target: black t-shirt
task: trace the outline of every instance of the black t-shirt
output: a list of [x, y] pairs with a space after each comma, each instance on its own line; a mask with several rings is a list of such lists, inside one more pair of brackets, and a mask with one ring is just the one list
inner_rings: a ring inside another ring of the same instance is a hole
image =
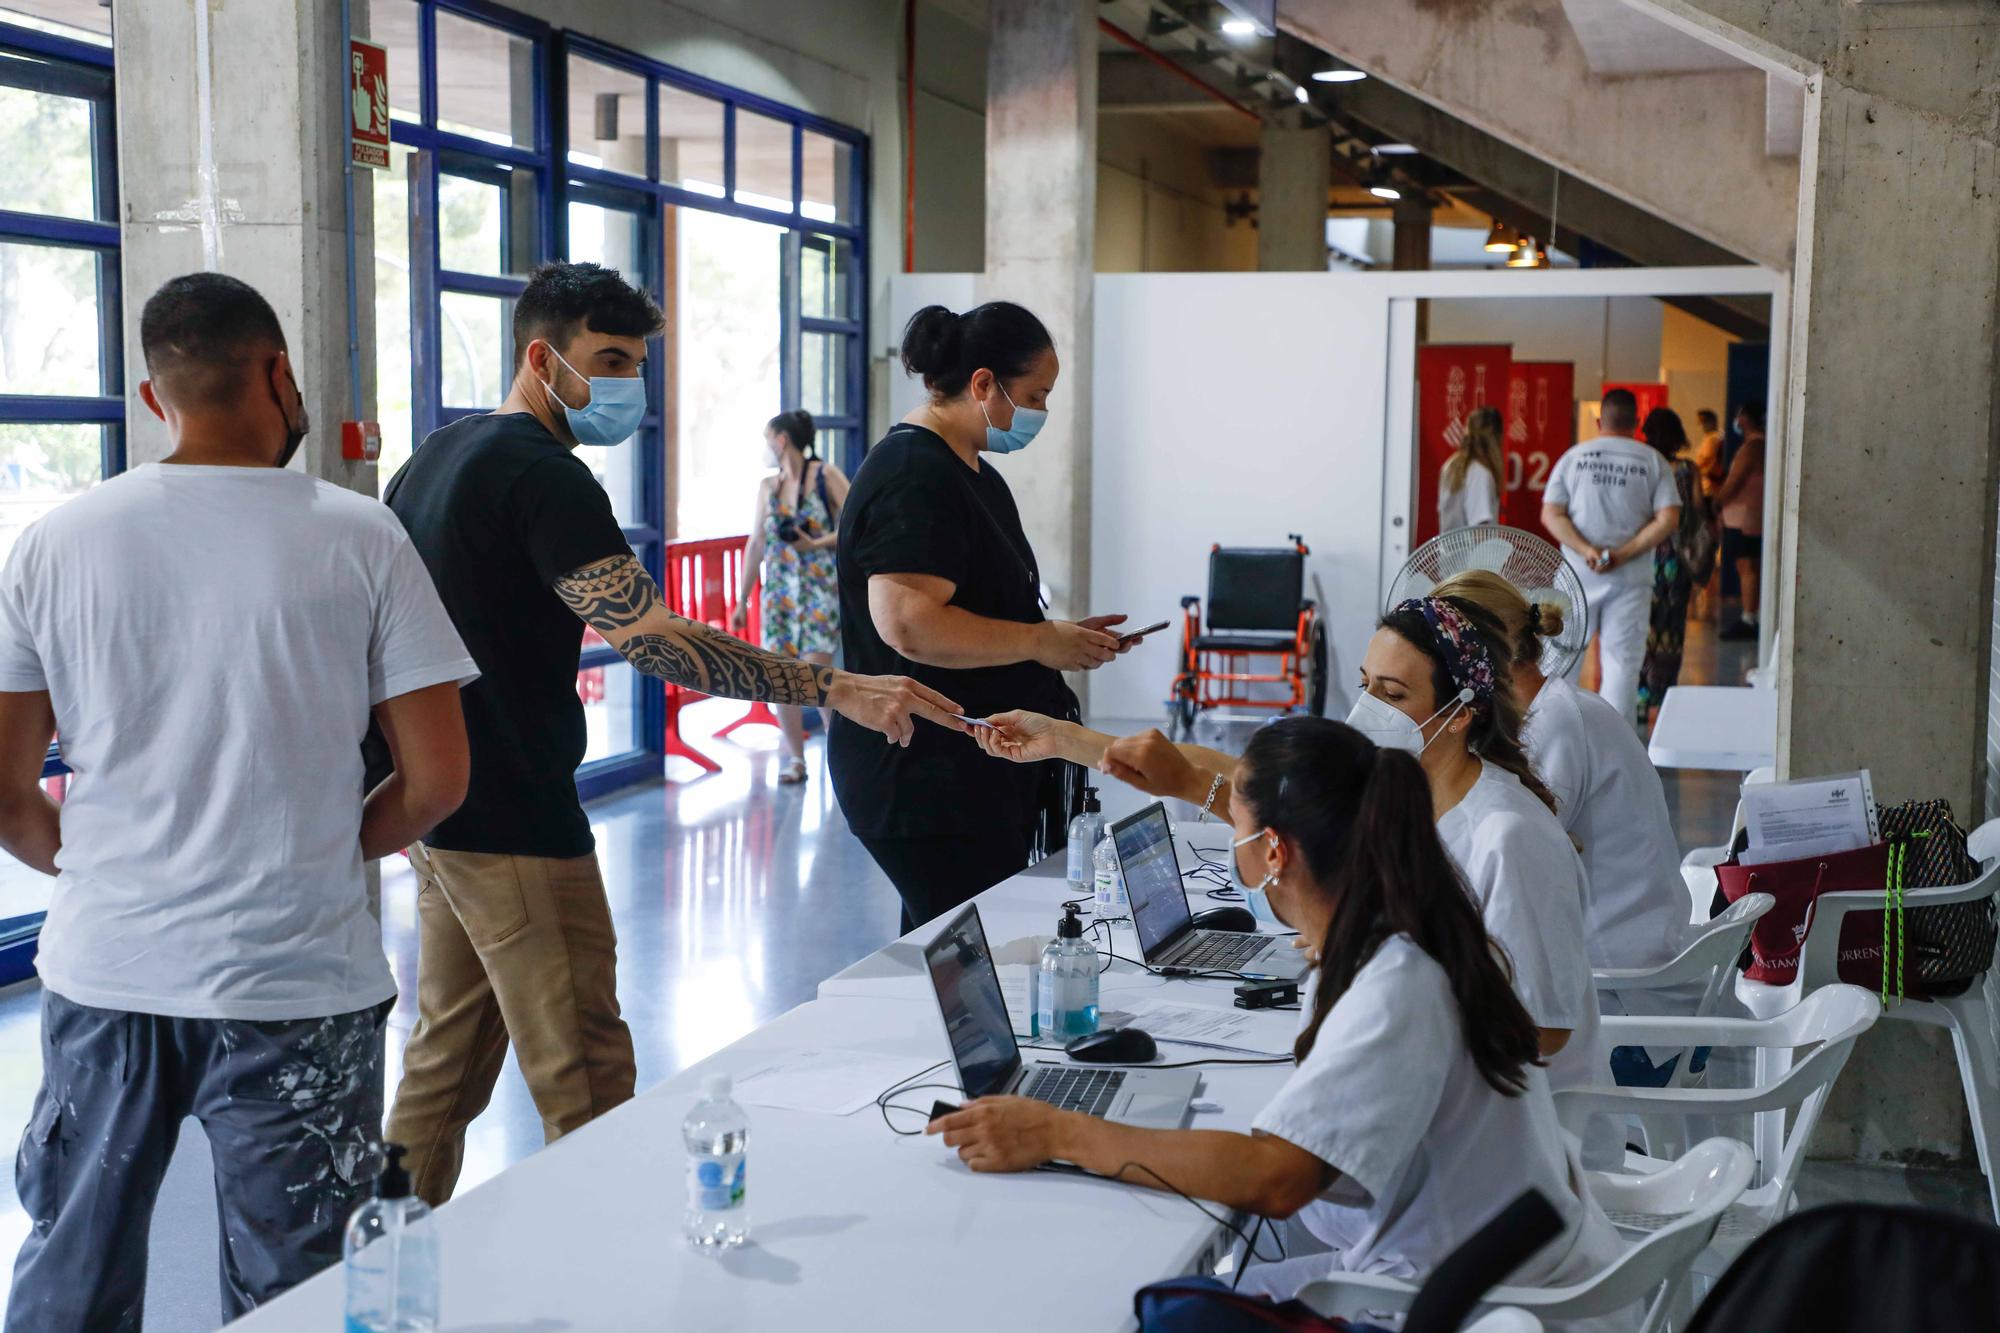
[[[1031, 661], [996, 667], [951, 669], [918, 664], [898, 654], [877, 632], [868, 608], [868, 578], [881, 573], [943, 577], [957, 586], [949, 604], [988, 618], [1041, 623], [1039, 572], [1011, 492], [995, 466], [968, 469], [940, 436], [923, 428], [901, 423], [869, 452], [853, 482], [839, 522], [838, 575], [844, 668], [855, 673], [906, 675], [941, 691], [974, 717], [1021, 707], [1057, 714], [1070, 698], [1058, 672]], [[867, 837], [934, 836], [997, 823], [1025, 828], [1034, 821], [1041, 766], [1012, 764], [987, 756], [967, 737], [921, 722], [906, 749], [836, 715], [829, 738], [829, 757], [835, 792], [851, 828]]]
[[[465, 417], [429, 436], [391, 482], [385, 495], [431, 574], [446, 610], [482, 672], [462, 693], [472, 769], [466, 801], [424, 840], [444, 850], [566, 858], [589, 854], [595, 844], [573, 780], [588, 743], [583, 709], [575, 687], [584, 623], [552, 591], [553, 582], [585, 565], [630, 551], [605, 492], [585, 464], [528, 414]], [[389, 769], [385, 747], [371, 736], [370, 785]]]

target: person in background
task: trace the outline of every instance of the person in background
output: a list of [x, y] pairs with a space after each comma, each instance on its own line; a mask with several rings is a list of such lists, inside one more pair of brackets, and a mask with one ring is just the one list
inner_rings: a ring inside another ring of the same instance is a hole
[[1702, 433], [1701, 439], [1688, 451], [1688, 457], [1694, 464], [1704, 491], [1711, 494], [1726, 473], [1722, 462], [1723, 438], [1717, 413], [1708, 407], [1697, 410], [1699, 427]]
[[1695, 530], [1707, 521], [1707, 504], [1695, 464], [1686, 455], [1688, 442], [1680, 417], [1670, 409], [1661, 407], [1647, 414], [1642, 431], [1646, 442], [1661, 453], [1671, 471], [1679, 502], [1679, 526], [1660, 541], [1653, 552], [1653, 578], [1648, 630], [1638, 685], [1638, 717], [1643, 725], [1679, 679], [1693, 579], [1680, 554], [1688, 546]]
[[[386, 498], [412, 539], [484, 675], [464, 696], [473, 772], [465, 804], [410, 851], [419, 886], [418, 1016], [386, 1133], [404, 1146], [415, 1193], [435, 1206], [450, 1198], [461, 1167], [466, 1127], [487, 1105], [511, 1041], [550, 1142], [631, 1098], [636, 1075], [632, 1042], [616, 997], [616, 938], [590, 825], [574, 784], [588, 734], [574, 680], [585, 627], [593, 629], [636, 669], [709, 696], [831, 708], [896, 745], [908, 743], [918, 717], [956, 731], [956, 704], [908, 679], [869, 679], [775, 654], [672, 612], [626, 541], [608, 496], [574, 448], [618, 445], [633, 435], [647, 407], [641, 368], [663, 317], [650, 298], [615, 271], [590, 263], [548, 263], [532, 273], [513, 310], [514, 383], [498, 410], [461, 418], [429, 436], [387, 486]], [[392, 771], [386, 755], [375, 753], [374, 770]]]
[[1629, 390], [1612, 389], [1601, 400], [1599, 437], [1564, 452], [1549, 474], [1542, 512], [1543, 524], [1565, 549], [1565, 556], [1582, 583], [1587, 599], [1588, 635], [1600, 642], [1599, 692], [1637, 727], [1638, 673], [1642, 665], [1651, 600], [1651, 556], [1658, 543], [1678, 530], [1681, 498], [1666, 460], [1659, 452], [1631, 437], [1638, 424], [1636, 399]]
[[[838, 515], [849, 490], [848, 480], [835, 465], [819, 459], [814, 446], [815, 427], [811, 415], [801, 409], [780, 413], [767, 424], [764, 435], [769, 458], [777, 470], [760, 484], [731, 627], [740, 634], [747, 626], [749, 598], [761, 570], [760, 644], [769, 651], [821, 666], [830, 665], [838, 642], [838, 592], [835, 563]], [[789, 785], [805, 782], [803, 708], [793, 703], [777, 705], [787, 760], [777, 782]]]
[[[1545, 677], [1540, 667], [1545, 641], [1562, 635], [1565, 609], [1554, 602], [1531, 603], [1511, 582], [1489, 571], [1470, 571], [1453, 576], [1437, 586], [1432, 595], [1479, 607], [1501, 629], [1505, 668], [1526, 711], [1521, 736], [1530, 761], [1555, 798], [1555, 816], [1579, 848], [1591, 891], [1587, 916], [1587, 951], [1593, 969], [1652, 969], [1674, 959], [1690, 936], [1691, 905], [1679, 867], [1680, 854], [1661, 778], [1639, 737], [1604, 700], [1563, 679]], [[1703, 988], [1699, 983], [1686, 990], [1597, 991], [1604, 1012], [1647, 1016], [1692, 1015]], [[1632, 1046], [1609, 1051], [1610, 1066], [1618, 1082], [1662, 1087], [1673, 1072], [1675, 1056]], [[1645, 434], [1653, 441], [1657, 412], [1649, 416]]]
[[1057, 1159], [1133, 1184], [1175, 1191], [1268, 1218], [1296, 1217], [1332, 1251], [1251, 1266], [1240, 1289], [1283, 1299], [1332, 1272], [1385, 1272], [1419, 1283], [1458, 1244], [1525, 1189], [1538, 1189], [1564, 1217], [1563, 1240], [1538, 1253], [1510, 1282], [1529, 1286], [1562, 1285], [1590, 1277], [1622, 1252], [1616, 1234], [1585, 1188], [1579, 1164], [1557, 1124], [1533, 1024], [1429, 815], [1428, 779], [1418, 761], [1333, 720], [1291, 716], [1258, 730], [1230, 771], [1229, 796], [1215, 808], [1233, 826], [1232, 878], [1240, 887], [1263, 889], [1281, 922], [1299, 932], [1314, 966], [1305, 983], [1293, 1075], [1253, 1121], [1252, 1133], [1134, 1128], [1016, 1097], [981, 1098], [927, 1126], [977, 1172], [1020, 1171]]
[[1735, 569], [1741, 590], [1741, 614], [1737, 621], [1720, 629], [1718, 637], [1725, 640], [1753, 640], [1758, 638], [1766, 452], [1763, 406], [1747, 401], [1738, 408], [1735, 424], [1743, 439], [1714, 498], [1720, 510], [1723, 528], [1721, 559]]
[[[1096, 616], [1075, 622], [1046, 619], [1042, 609], [1041, 574], [1011, 492], [993, 458], [1027, 447], [1042, 427], [1061, 365], [1043, 322], [1019, 305], [996, 300], [961, 314], [933, 305], [914, 314], [900, 344], [904, 369], [922, 378], [928, 396], [866, 455], [841, 516], [839, 538], [840, 619], [845, 663], [858, 670], [907, 673], [984, 713], [1020, 706], [1068, 717], [1076, 703], [1060, 672], [1096, 669], [1126, 647], [1112, 630], [1124, 616]], [[954, 737], [926, 730], [905, 749], [889, 747], [836, 718], [828, 742], [835, 792], [847, 821], [903, 898], [903, 930], [947, 911], [1026, 867], [1035, 850], [1060, 847], [1070, 815], [1067, 773], [1044, 766], [1010, 771]]]
[[1467, 526], [1496, 523], [1499, 518], [1503, 471], [1502, 439], [1504, 426], [1499, 410], [1484, 405], [1471, 412], [1453, 454], [1441, 469], [1438, 488], [1439, 531], [1443, 532]]
[[[138, 1333], [144, 1316], [149, 1222], [184, 1120], [198, 1117], [212, 1147], [225, 1323], [341, 1259], [344, 1222], [374, 1174], [373, 1143], [381, 1121], [385, 1023], [396, 992], [367, 892], [363, 863], [406, 847], [454, 809], [467, 789], [468, 755], [458, 689], [477, 672], [402, 528], [377, 502], [287, 468], [309, 425], [279, 321], [265, 298], [235, 278], [201, 272], [169, 280], [143, 306], [139, 335], [148, 375], [138, 396], [166, 424], [173, 451], [94, 487], [25, 530], [0, 577], [0, 846], [56, 881], [37, 959], [42, 985], [42, 1079], [15, 1166], [19, 1197], [31, 1226], [18, 1254], [5, 1326], [12, 1333]], [[360, 745], [373, 715], [397, 764], [392, 778], [365, 790]], [[59, 808], [39, 786], [52, 733], [73, 776]]]

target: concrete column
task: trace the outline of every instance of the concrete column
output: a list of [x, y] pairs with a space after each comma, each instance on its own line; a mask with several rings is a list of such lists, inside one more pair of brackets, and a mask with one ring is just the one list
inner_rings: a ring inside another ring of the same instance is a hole
[[[169, 449], [165, 430], [138, 399], [136, 386], [144, 374], [137, 316], [148, 296], [170, 277], [205, 268], [248, 281], [270, 300], [284, 329], [313, 426], [296, 466], [359, 492], [376, 493], [375, 465], [340, 460], [340, 425], [351, 416], [344, 222], [348, 79], [339, 0], [262, 0], [254, 5], [164, 0], [121, 0], [116, 27], [123, 284], [127, 314], [128, 454], [134, 464], [161, 458]], [[371, 190], [357, 179], [355, 229], [364, 414], [374, 413], [374, 371]], [[368, 0], [351, 0], [354, 31], [367, 32]]]
[[[1811, 81], [1803, 158], [1789, 422], [1784, 441], [1783, 537], [1778, 563], [1781, 775], [1812, 775], [1869, 767], [1881, 802], [1943, 795], [1962, 820], [1978, 821], [1983, 743], [1977, 724], [1985, 703], [1996, 467], [1996, 272], [2000, 272], [2000, 162], [1987, 120], [1940, 118], [1821, 73]], [[1830, 1103], [1816, 1150], [1845, 1157], [1970, 1160], [1962, 1098], [1947, 1033], [1888, 1021], [1863, 1042]]]
[[1012, 489], [1050, 594], [1049, 615], [1065, 619], [1118, 608], [1089, 608], [1090, 573], [1092, 329], [1096, 174], [1097, 10], [1089, 0], [992, 0], [988, 62], [986, 177], [986, 267], [979, 287], [981, 298], [1014, 300], [1035, 312], [1050, 329], [1062, 367], [1048, 424], [1031, 448], [999, 465]]
[[1266, 117], [1260, 135], [1258, 233], [1259, 267], [1260, 271], [1327, 271], [1326, 221], [1331, 177], [1331, 139], [1325, 123], [1309, 123], [1300, 112], [1290, 111]]

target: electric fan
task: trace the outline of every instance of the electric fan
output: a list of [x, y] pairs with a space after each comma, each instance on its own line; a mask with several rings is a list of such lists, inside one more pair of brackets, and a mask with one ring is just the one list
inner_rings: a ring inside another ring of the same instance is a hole
[[1478, 525], [1445, 532], [1416, 549], [1392, 582], [1386, 606], [1392, 608], [1404, 600], [1427, 596], [1436, 585], [1453, 575], [1472, 570], [1490, 571], [1509, 581], [1532, 604], [1552, 603], [1563, 609], [1563, 633], [1545, 640], [1539, 669], [1549, 677], [1564, 675], [1579, 658], [1587, 644], [1586, 597], [1579, 579], [1556, 547], [1541, 537], [1521, 529], [1499, 525]]

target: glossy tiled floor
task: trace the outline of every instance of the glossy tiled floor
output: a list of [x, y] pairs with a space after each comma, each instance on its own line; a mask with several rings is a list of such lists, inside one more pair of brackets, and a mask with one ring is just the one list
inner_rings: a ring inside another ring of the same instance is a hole
[[[620, 994], [635, 1037], [642, 1090], [811, 995], [820, 979], [887, 942], [896, 934], [898, 899], [848, 830], [827, 785], [815, 742], [810, 783], [796, 789], [773, 786], [775, 736], [764, 728], [707, 747], [725, 766], [717, 776], [639, 788], [591, 809], [620, 938]], [[190, 1122], [161, 1196], [154, 1226], [146, 1327], [156, 1333], [205, 1333], [219, 1322], [210, 1159], [198, 1128]], [[541, 1147], [540, 1122], [511, 1058], [491, 1107], [472, 1130], [461, 1192]], [[1970, 1207], [1981, 1199], [1977, 1176], [1814, 1167], [1806, 1191], [1816, 1201], [1844, 1197], [1912, 1199]], [[35, 987], [0, 993], [0, 1135], [25, 1122], [39, 1074]], [[414, 885], [406, 865], [397, 860], [384, 880], [385, 942], [406, 995], [391, 1018], [389, 1085], [393, 1088], [413, 1014], [415, 961]], [[1721, 840], [1735, 800], [1735, 780], [1720, 774], [1669, 774], [1668, 789], [1684, 847]], [[1737, 682], [1750, 651], [1714, 643], [1710, 627], [1695, 626], [1685, 678], [1688, 683]], [[9, 1262], [27, 1223], [12, 1194], [11, 1172], [0, 1174], [0, 1263]], [[736, 714], [737, 706], [711, 703], [695, 711], [686, 732], [699, 737]], [[1104, 792], [1107, 812], [1125, 814], [1144, 801], [1128, 789]], [[1148, 720], [1106, 727], [1130, 731]]]

